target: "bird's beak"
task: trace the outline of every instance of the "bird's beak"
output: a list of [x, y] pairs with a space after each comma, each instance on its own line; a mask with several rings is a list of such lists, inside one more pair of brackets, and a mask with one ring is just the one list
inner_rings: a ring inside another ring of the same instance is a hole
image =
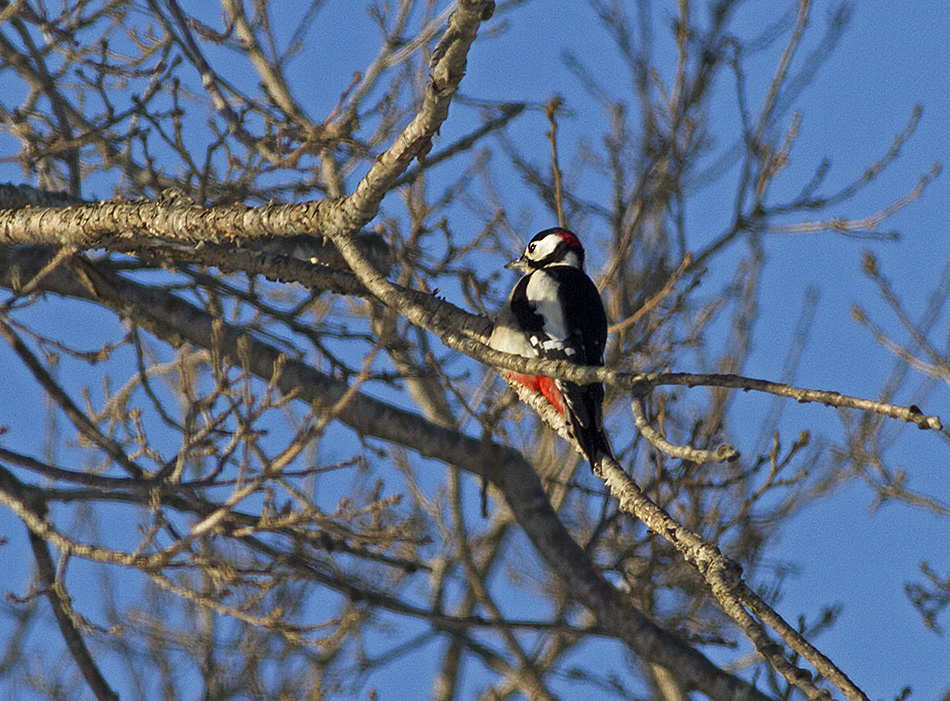
[[512, 261], [504, 266], [507, 269], [512, 269], [523, 270], [527, 268], [528, 262], [524, 255]]

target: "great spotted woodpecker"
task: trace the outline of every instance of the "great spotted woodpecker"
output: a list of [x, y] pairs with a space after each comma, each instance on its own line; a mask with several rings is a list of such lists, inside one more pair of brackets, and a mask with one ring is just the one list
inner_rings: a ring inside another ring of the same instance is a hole
[[[552, 228], [540, 232], [530, 241], [523, 255], [504, 267], [523, 270], [525, 274], [517, 283], [499, 313], [489, 343], [495, 349], [522, 356], [565, 360], [582, 365], [603, 365], [607, 333], [607, 322], [603, 304], [596, 286], [584, 271], [584, 250], [577, 236], [564, 228]], [[564, 416], [569, 433], [575, 438], [593, 468], [600, 455], [613, 455], [602, 424], [603, 384], [597, 383], [583, 385], [506, 370], [507, 377], [532, 390], [540, 391], [555, 409]]]

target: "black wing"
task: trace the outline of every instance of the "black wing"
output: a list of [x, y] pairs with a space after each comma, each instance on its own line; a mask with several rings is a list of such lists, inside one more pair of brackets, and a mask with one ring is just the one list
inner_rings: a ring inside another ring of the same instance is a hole
[[582, 271], [570, 266], [555, 266], [547, 269], [548, 273], [558, 281], [561, 292], [561, 305], [564, 312], [566, 327], [576, 331], [568, 340], [570, 346], [576, 349], [577, 355], [575, 363], [589, 365], [603, 365], [607, 334], [607, 319], [600, 295], [592, 280]]
[[[572, 330], [563, 338], [553, 338], [545, 332], [543, 318], [528, 299], [526, 293], [529, 275], [522, 278], [511, 293], [510, 306], [519, 326], [525, 333], [541, 358], [560, 359], [584, 365], [603, 365], [607, 334], [607, 320], [600, 294], [592, 281], [583, 271], [571, 266], [551, 266], [543, 270], [557, 281], [560, 304], [564, 318], [564, 328]], [[597, 454], [612, 454], [602, 424], [603, 384], [595, 383], [582, 386], [557, 379], [557, 385], [568, 410], [565, 416], [569, 430], [575, 437], [593, 466]]]
[[602, 365], [607, 335], [607, 320], [599, 293], [590, 278], [582, 271], [571, 266], [551, 266], [542, 271], [555, 280], [560, 296], [559, 301], [564, 317], [564, 328], [570, 331], [556, 338], [545, 332], [545, 320], [527, 296], [527, 289], [530, 276], [522, 277], [513, 289], [510, 299], [510, 307], [519, 327], [531, 341], [541, 357], [553, 359], [566, 359], [582, 365]]
[[[607, 338], [607, 318], [599, 292], [591, 279], [582, 271], [575, 268], [559, 266], [548, 271], [561, 281], [560, 289], [564, 292], [562, 299], [566, 327], [578, 330], [577, 337], [571, 344], [578, 349], [576, 362], [596, 366], [604, 366], [604, 355]], [[566, 401], [571, 405], [574, 416], [568, 419], [568, 425], [589, 461], [593, 471], [598, 456], [602, 454], [612, 456], [612, 450], [603, 427], [603, 405], [605, 393], [602, 383], [593, 383], [582, 386], [567, 382], [558, 382]]]

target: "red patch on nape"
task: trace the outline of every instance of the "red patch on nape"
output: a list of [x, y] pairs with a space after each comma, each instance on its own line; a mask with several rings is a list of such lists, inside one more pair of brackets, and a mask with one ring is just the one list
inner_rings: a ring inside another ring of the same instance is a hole
[[564, 415], [564, 405], [561, 393], [557, 386], [556, 381], [547, 377], [530, 375], [507, 370], [508, 377], [513, 381], [525, 387], [530, 390], [540, 392], [548, 401], [560, 414]]
[[563, 229], [556, 231], [556, 235], [560, 237], [568, 246], [575, 247], [583, 247], [579, 239], [576, 235], [569, 231]]

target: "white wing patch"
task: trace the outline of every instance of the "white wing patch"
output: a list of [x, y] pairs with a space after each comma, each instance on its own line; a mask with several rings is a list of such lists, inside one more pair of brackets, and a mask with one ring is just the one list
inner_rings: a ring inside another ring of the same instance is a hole
[[551, 338], [544, 340], [534, 334], [529, 339], [532, 346], [543, 351], [561, 351], [567, 356], [572, 356], [576, 355], [576, 349], [572, 347], [568, 347], [561, 339]]

